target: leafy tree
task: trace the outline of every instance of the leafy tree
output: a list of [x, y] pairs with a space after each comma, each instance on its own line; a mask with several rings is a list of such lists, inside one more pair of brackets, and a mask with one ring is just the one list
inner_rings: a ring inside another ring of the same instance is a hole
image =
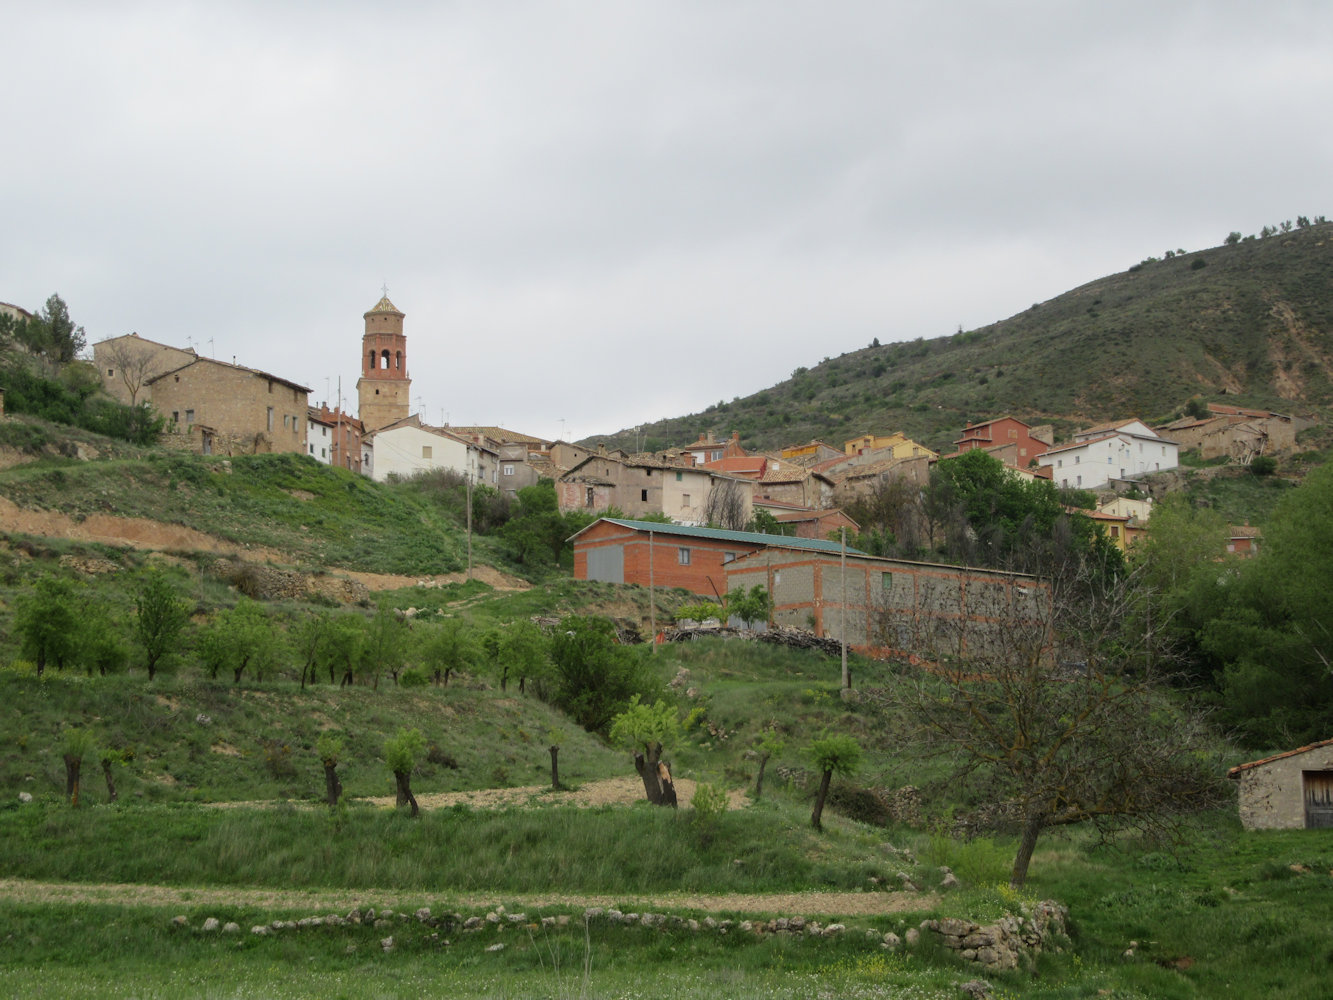
[[499, 634], [497, 658], [501, 671], [501, 686], [504, 691], [506, 678], [511, 672], [519, 678], [519, 693], [525, 692], [527, 681], [532, 678], [540, 684], [549, 678], [551, 673], [550, 644], [545, 634], [533, 623], [526, 621], [517, 621], [504, 628]]
[[755, 507], [752, 511], [751, 521], [746, 525], [746, 530], [765, 534], [790, 536], [794, 534], [795, 529], [794, 525], [780, 523], [770, 511], [760, 507]]
[[591, 731], [604, 731], [618, 712], [636, 695], [651, 696], [661, 690], [637, 651], [617, 644], [614, 625], [610, 620], [593, 616], [569, 616], [562, 620], [551, 639], [552, 674], [555, 687], [550, 700], [569, 715], [582, 727]]
[[354, 613], [343, 613], [335, 616], [332, 620], [329, 632], [321, 653], [321, 657], [329, 672], [330, 684], [334, 684], [335, 676], [341, 670], [340, 687], [345, 687], [353, 683], [361, 661], [366, 640], [366, 629], [364, 619]]
[[767, 621], [772, 609], [772, 599], [763, 585], [755, 585], [748, 592], [738, 587], [727, 594], [726, 609], [729, 616], [738, 618], [750, 629], [756, 621]]
[[407, 657], [410, 637], [405, 623], [387, 603], [382, 603], [366, 626], [360, 666], [363, 674], [370, 677], [373, 689], [377, 690], [380, 677], [385, 670], [389, 671], [395, 683]]
[[509, 547], [512, 557], [522, 565], [540, 567], [558, 564], [564, 561], [567, 548], [565, 541], [572, 532], [566, 518], [560, 514], [553, 481], [544, 479], [533, 485], [517, 491], [517, 510], [501, 528], [499, 534]]
[[[1238, 561], [1229, 569], [1214, 566], [1204, 579], [1221, 604], [1200, 628], [1203, 649], [1215, 659], [1221, 678], [1226, 717], [1254, 746], [1292, 745], [1325, 737], [1333, 701], [1333, 465], [1323, 465], [1310, 473], [1303, 484], [1283, 497], [1265, 529], [1264, 546], [1256, 558]], [[1156, 530], [1156, 510], [1151, 523]]]
[[79, 609], [73, 586], [67, 581], [48, 576], [40, 578], [35, 582], [31, 591], [19, 597], [16, 603], [14, 627], [20, 638], [22, 654], [35, 663], [38, 676], [43, 674], [48, 661], [53, 661], [59, 670], [75, 655], [79, 645]]
[[998, 594], [969, 610], [989, 620], [987, 626], [958, 622], [959, 631], [934, 658], [935, 669], [880, 694], [900, 713], [895, 721], [913, 751], [953, 762], [955, 786], [969, 787], [1011, 810], [1022, 830], [1009, 881], [1014, 888], [1023, 886], [1038, 837], [1050, 827], [1087, 822], [1105, 829], [1125, 824], [1171, 831], [1179, 814], [1217, 802], [1219, 773], [1202, 717], [1173, 702], [1153, 665], [1158, 661], [1131, 626], [1136, 591], [1123, 580], [1092, 577], [1079, 583], [1055, 581], [1048, 599], [1035, 590], [1017, 600]]
[[638, 695], [634, 695], [625, 710], [616, 716], [611, 725], [610, 742], [632, 750], [635, 767], [644, 785], [647, 800], [656, 805], [677, 806], [677, 799], [669, 764], [661, 759], [664, 746], [679, 736], [680, 724], [675, 708], [660, 700], [651, 705], [643, 704]]
[[1242, 240], [1242, 234], [1238, 231], [1231, 231], [1227, 236], [1225, 240], [1225, 245], [1236, 245]]
[[158, 669], [177, 649], [181, 634], [188, 620], [188, 605], [177, 597], [174, 588], [160, 571], [152, 570], [143, 579], [136, 598], [136, 637], [144, 653], [149, 680], [153, 680]]
[[454, 672], [475, 666], [483, 654], [472, 628], [462, 619], [450, 619], [438, 624], [429, 624], [421, 627], [417, 648], [421, 663], [430, 671], [435, 683], [447, 686], [450, 677]]
[[289, 633], [292, 646], [302, 664], [300, 684], [302, 690], [306, 688], [307, 676], [313, 683], [316, 669], [326, 653], [333, 627], [333, 617], [326, 612], [305, 615], [291, 628]]
[[822, 830], [822, 813], [833, 774], [845, 777], [856, 772], [860, 765], [862, 751], [856, 740], [847, 735], [827, 735], [810, 743], [807, 753], [821, 776], [811, 817], [812, 826], [817, 830]]
[[46, 339], [50, 346], [49, 351], [54, 360], [64, 363], [72, 362], [87, 344], [84, 329], [80, 326], [76, 326], [70, 318], [67, 305], [58, 294], [52, 294], [47, 300], [39, 318], [40, 323], [46, 327]]
[[234, 683], [238, 684], [247, 669], [254, 669], [258, 678], [262, 681], [263, 671], [273, 660], [277, 647], [273, 626], [262, 606], [249, 598], [243, 596], [234, 607], [221, 612], [212, 623], [201, 631], [198, 646], [199, 656], [209, 669], [211, 677], [216, 677], [220, 668], [232, 671]]
[[412, 817], [418, 817], [419, 807], [410, 787], [410, 777], [420, 756], [425, 752], [426, 746], [424, 737], [418, 729], [400, 728], [396, 735], [385, 741], [384, 748], [386, 763], [394, 774], [397, 794], [397, 807], [409, 805]]

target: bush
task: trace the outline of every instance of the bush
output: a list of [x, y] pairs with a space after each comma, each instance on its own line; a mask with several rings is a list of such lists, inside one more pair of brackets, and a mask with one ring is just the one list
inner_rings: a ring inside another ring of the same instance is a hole
[[1274, 474], [1277, 468], [1277, 460], [1271, 456], [1257, 456], [1251, 462], [1249, 467], [1251, 472], [1256, 476], [1268, 476]]

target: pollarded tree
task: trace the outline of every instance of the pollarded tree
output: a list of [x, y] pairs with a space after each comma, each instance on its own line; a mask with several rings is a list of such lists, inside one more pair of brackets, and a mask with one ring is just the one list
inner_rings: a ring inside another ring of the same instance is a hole
[[336, 733], [326, 730], [317, 737], [316, 750], [324, 771], [326, 782], [326, 800], [330, 808], [336, 808], [343, 788], [337, 773], [337, 768], [344, 751], [344, 740]]
[[412, 818], [418, 816], [419, 812], [418, 804], [410, 788], [410, 776], [416, 765], [418, 759], [426, 749], [425, 739], [419, 730], [402, 728], [384, 744], [385, 759], [395, 778], [398, 808], [409, 804]]
[[635, 767], [641, 778], [648, 801], [657, 805], [677, 806], [677, 798], [669, 763], [662, 760], [663, 748], [679, 735], [679, 721], [675, 708], [659, 700], [650, 706], [641, 702], [637, 694], [631, 699], [626, 710], [617, 715], [611, 725], [610, 739], [613, 744], [623, 746], [632, 751]]
[[807, 751], [814, 766], [821, 774], [811, 818], [812, 826], [817, 830], [822, 830], [822, 813], [833, 775], [847, 776], [856, 772], [860, 765], [862, 751], [856, 740], [846, 735], [827, 735], [821, 739], [813, 741]]
[[188, 620], [188, 605], [176, 596], [175, 590], [160, 571], [152, 570], [144, 579], [137, 594], [135, 627], [137, 639], [144, 653], [149, 680], [153, 679], [157, 670], [178, 647], [180, 636]]
[[61, 741], [61, 749], [67, 780], [66, 794], [72, 806], [77, 807], [79, 803], [81, 765], [84, 757], [94, 748], [95, 740], [92, 732], [84, 728], [70, 727], [63, 731]]

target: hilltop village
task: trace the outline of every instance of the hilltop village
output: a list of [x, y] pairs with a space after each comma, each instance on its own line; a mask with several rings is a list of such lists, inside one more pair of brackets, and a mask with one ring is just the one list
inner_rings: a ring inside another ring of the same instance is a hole
[[[741, 530], [769, 517], [783, 534], [820, 540], [841, 529], [858, 530], [845, 508], [891, 481], [926, 483], [932, 463], [979, 449], [999, 460], [1014, 476], [1051, 481], [1058, 488], [1091, 491], [1099, 497], [1096, 509], [1087, 512], [1122, 550], [1142, 534], [1151, 512], [1151, 490], [1144, 490], [1144, 476], [1177, 468], [1182, 449], [1197, 449], [1203, 460], [1226, 457], [1237, 463], [1291, 451], [1303, 422], [1287, 414], [1210, 403], [1167, 425], [1151, 427], [1134, 415], [1077, 430], [1069, 441], [1057, 442], [1050, 425], [1031, 426], [1007, 414], [961, 427], [950, 451], [935, 450], [898, 432], [869, 433], [840, 443], [814, 440], [765, 453], [748, 452], [736, 433], [718, 440], [707, 434], [662, 451], [636, 453], [548, 440], [497, 426], [434, 426], [412, 411], [405, 315], [385, 294], [364, 316], [356, 412], [310, 400], [311, 389], [279, 375], [202, 356], [192, 349], [162, 344], [132, 334], [104, 339], [91, 348], [105, 391], [126, 404], [148, 402], [167, 419], [163, 444], [209, 456], [291, 451], [383, 481], [446, 469], [512, 496], [545, 478], [554, 482], [560, 511], [616, 512], [628, 518], [666, 520], [681, 527]], [[1237, 525], [1231, 550], [1245, 552], [1254, 545], [1254, 530]]]

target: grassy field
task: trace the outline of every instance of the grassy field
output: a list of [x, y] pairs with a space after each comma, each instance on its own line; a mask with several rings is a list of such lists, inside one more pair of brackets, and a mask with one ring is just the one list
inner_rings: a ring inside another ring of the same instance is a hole
[[[331, 722], [352, 735], [343, 777], [350, 797], [389, 794], [381, 738], [404, 720], [420, 725], [459, 767], [428, 763], [412, 780], [417, 793], [540, 782], [548, 776], [543, 730], [559, 720], [540, 702], [476, 679], [442, 689], [307, 689], [286, 682], [235, 686], [176, 677], [149, 686], [141, 677], [83, 678], [0, 671], [0, 786], [9, 791], [0, 807], [0, 992], [10, 995], [157, 997], [402, 997], [426, 995], [518, 997], [959, 997], [956, 984], [977, 974], [933, 945], [889, 953], [867, 934], [900, 933], [933, 916], [994, 919], [1025, 901], [1055, 897], [1071, 907], [1071, 940], [1027, 972], [990, 976], [997, 997], [1075, 998], [1311, 997], [1321, 995], [1333, 949], [1333, 832], [1245, 834], [1229, 808], [1200, 817], [1182, 849], [1132, 837], [1104, 846], [1083, 830], [1042, 839], [1022, 893], [1006, 886], [1016, 840], [1003, 833], [960, 841], [930, 817], [922, 827], [878, 826], [827, 813], [823, 835], [809, 828], [810, 776], [801, 749], [812, 731], [855, 731], [872, 751], [856, 783], [891, 788], [912, 778], [929, 788], [932, 774], [900, 756], [876, 716], [836, 697], [837, 662], [809, 652], [714, 641], [661, 649], [655, 665], [692, 722], [670, 754], [678, 776], [748, 789], [756, 764], [745, 752], [761, 730], [787, 734], [790, 745], [770, 763], [764, 799], [707, 827], [686, 804], [674, 813], [640, 804], [575, 809], [550, 792], [523, 809], [427, 808], [419, 819], [358, 800], [333, 813], [317, 803], [323, 785], [310, 745], [319, 728]], [[137, 757], [117, 775], [122, 799], [108, 804], [97, 769], [85, 767], [84, 806], [67, 806], [54, 735], [71, 718], [133, 741]], [[398, 911], [482, 916], [501, 905], [528, 918], [471, 932], [401, 920], [386, 927], [317, 927], [253, 936], [253, 925], [350, 910], [358, 899]], [[580, 732], [562, 747], [562, 776], [572, 785], [631, 772], [627, 756]], [[741, 933], [738, 922], [792, 913], [776, 893], [798, 893], [803, 916], [844, 922], [850, 930], [833, 939]], [[583, 923], [588, 904], [734, 922], [728, 932]], [[275, 733], [292, 749], [278, 776], [264, 750]], [[894, 673], [855, 662], [858, 683], [892, 684]], [[241, 926], [236, 936], [201, 931], [209, 916]], [[902, 871], [922, 890], [905, 898], [895, 891]], [[221, 808], [207, 803], [256, 799], [272, 805]], [[952, 868], [963, 885], [944, 890], [941, 866]], [[72, 883], [86, 897], [64, 900], [57, 886]], [[937, 818], [961, 804], [941, 801], [929, 810]], [[543, 926], [542, 917], [569, 917], [567, 926]]]

